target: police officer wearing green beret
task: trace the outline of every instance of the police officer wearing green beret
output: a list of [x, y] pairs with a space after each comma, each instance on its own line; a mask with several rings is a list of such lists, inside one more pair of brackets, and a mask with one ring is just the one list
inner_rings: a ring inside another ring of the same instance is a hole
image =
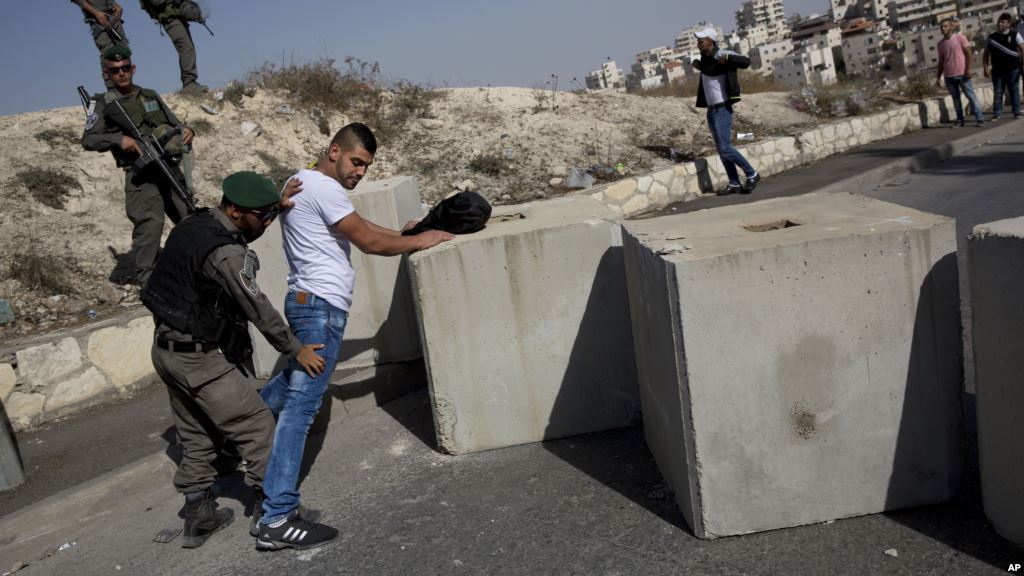
[[[103, 54], [109, 49], [118, 44], [128, 45], [129, 41], [125, 33], [121, 17], [123, 9], [115, 0], [71, 0], [71, 2], [81, 8], [85, 21], [89, 25], [91, 35], [100, 55], [101, 68], [104, 63]], [[114, 88], [108, 81], [107, 88]]]
[[176, 225], [169, 236], [160, 259], [140, 297], [153, 314], [156, 326], [152, 354], [153, 365], [168, 389], [175, 425], [184, 453], [173, 480], [176, 490], [186, 495], [183, 547], [199, 547], [212, 533], [232, 522], [233, 512], [217, 508], [211, 488], [217, 475], [213, 463], [224, 440], [231, 440], [246, 463], [246, 483], [260, 491], [275, 432], [275, 420], [259, 396], [252, 366], [248, 322], [252, 323], [278, 351], [291, 357], [313, 377], [324, 369], [324, 360], [315, 353], [323, 344], [303, 345], [291, 332], [286, 322], [274, 309], [257, 284], [258, 259], [247, 244], [260, 237], [281, 210], [291, 207], [290, 197], [301, 190], [301, 182], [290, 182], [281, 198], [271, 181], [252, 172], [238, 172], [224, 179], [222, 201], [217, 209], [202, 208]]
[[142, 133], [154, 135], [160, 140], [167, 154], [165, 159], [175, 174], [181, 176], [178, 164], [186, 163], [194, 135], [193, 131], [180, 121], [155, 91], [134, 85], [133, 78], [135, 67], [131, 60], [131, 50], [125, 45], [115, 45], [104, 53], [104, 77], [111, 80], [115, 87], [103, 94], [93, 96], [87, 111], [87, 120], [81, 143], [86, 150], [112, 153], [118, 167], [125, 170], [125, 200], [126, 212], [133, 225], [132, 246], [135, 256], [135, 280], [141, 287], [152, 271], [158, 257], [165, 213], [175, 224], [188, 214], [185, 203], [174, 191], [168, 179], [154, 163], [140, 169], [132, 165], [142, 152], [114, 101], [118, 101]]
[[182, 93], [203, 93], [207, 91], [207, 87], [198, 83], [196, 50], [190, 33], [189, 22], [204, 22], [200, 8], [196, 3], [190, 0], [140, 0], [140, 7], [152, 18], [158, 22], [172, 42], [179, 56], [180, 77], [182, 85]]

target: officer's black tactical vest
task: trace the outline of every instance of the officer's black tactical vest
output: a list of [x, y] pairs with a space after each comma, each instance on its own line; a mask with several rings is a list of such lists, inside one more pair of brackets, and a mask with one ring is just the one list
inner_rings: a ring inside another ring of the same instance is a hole
[[[245, 348], [251, 346], [247, 329], [247, 318], [229, 293], [203, 273], [203, 263], [214, 249], [227, 244], [247, 245], [241, 233], [229, 231], [215, 217], [209, 208], [203, 208], [180, 222], [173, 228], [152, 274], [140, 295], [141, 302], [161, 321], [178, 331], [192, 335], [194, 339], [219, 344], [227, 355], [226, 346]], [[231, 358], [233, 362], [243, 358]]]

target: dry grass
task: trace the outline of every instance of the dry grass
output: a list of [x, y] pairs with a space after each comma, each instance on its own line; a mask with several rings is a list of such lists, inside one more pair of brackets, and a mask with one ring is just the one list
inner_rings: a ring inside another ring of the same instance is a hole
[[75, 178], [63, 173], [49, 168], [32, 168], [20, 171], [16, 174], [15, 179], [18, 184], [29, 192], [36, 201], [54, 209], [63, 209], [66, 203], [66, 199], [71, 189], [76, 188], [81, 190], [81, 186]]
[[75, 291], [68, 271], [69, 263], [66, 255], [49, 252], [30, 232], [27, 237], [23, 237], [21, 243], [29, 249], [19, 250], [9, 254], [7, 272], [8, 277], [15, 280], [25, 288], [29, 290], [37, 290], [52, 294], [70, 294]]
[[344, 61], [347, 68], [340, 70], [332, 59], [322, 59], [303, 64], [276, 65], [268, 63], [249, 73], [246, 83], [265, 88], [285, 91], [298, 106], [321, 112], [318, 124], [320, 130], [329, 134], [331, 127], [326, 123], [327, 111], [338, 111], [367, 124], [382, 143], [391, 142], [398, 137], [411, 119], [431, 117], [432, 102], [444, 94], [403, 80], [387, 88], [382, 78], [379, 65], [350, 57]]
[[295, 168], [284, 165], [278, 158], [266, 152], [257, 150], [255, 153], [264, 163], [267, 167], [267, 171], [263, 172], [263, 175], [270, 179], [279, 189], [283, 188], [286, 181], [290, 177], [296, 172]]
[[66, 145], [74, 145], [80, 143], [80, 135], [70, 128], [66, 128], [62, 130], [58, 129], [46, 129], [36, 133], [34, 136], [37, 140], [47, 143], [49, 146], [54, 147]]

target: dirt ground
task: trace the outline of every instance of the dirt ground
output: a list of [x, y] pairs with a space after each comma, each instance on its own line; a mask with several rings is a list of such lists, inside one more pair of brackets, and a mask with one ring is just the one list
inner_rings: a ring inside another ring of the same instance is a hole
[[[710, 152], [712, 144], [703, 115], [689, 99], [646, 97], [622, 94], [579, 94], [530, 88], [443, 88], [426, 116], [411, 120], [393, 141], [381, 147], [367, 178], [374, 181], [405, 173], [417, 177], [425, 205], [432, 204], [468, 178], [476, 184], [476, 190], [496, 204], [526, 201], [569, 191], [558, 179], [565, 179], [572, 169], [619, 165], [624, 175], [645, 173]], [[85, 118], [81, 108], [74, 107], [0, 117], [0, 180], [6, 188], [0, 200], [0, 298], [10, 304], [17, 320], [0, 328], [0, 342], [118, 313], [122, 309], [138, 306], [137, 289], [131, 285], [130, 224], [124, 213], [123, 174], [109, 154], [83, 151], [79, 141]], [[322, 122], [315, 114], [287, 105], [287, 95], [261, 89], [236, 105], [211, 96], [198, 101], [168, 94], [166, 101], [196, 132], [194, 185], [201, 205], [213, 205], [219, 200], [222, 177], [239, 170], [252, 170], [279, 179], [314, 160], [330, 139], [320, 132], [324, 123], [332, 132], [356, 118], [329, 113]], [[736, 132], [753, 132], [756, 138], [799, 131], [817, 120], [787, 107], [784, 92], [747, 95], [736, 109]], [[218, 111], [215, 116], [202, 110], [202, 103]]]

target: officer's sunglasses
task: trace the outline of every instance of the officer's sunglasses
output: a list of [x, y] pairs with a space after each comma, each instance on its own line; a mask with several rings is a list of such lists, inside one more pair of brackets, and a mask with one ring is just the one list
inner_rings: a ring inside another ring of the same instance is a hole
[[107, 67], [106, 70], [110, 75], [116, 75], [121, 72], [125, 73], [129, 73], [134, 65], [129, 63], [121, 66], [115, 66]]
[[242, 209], [243, 211], [253, 215], [262, 223], [267, 224], [271, 223], [280, 213], [280, 208], [276, 206], [266, 210], [257, 210], [245, 208]]

